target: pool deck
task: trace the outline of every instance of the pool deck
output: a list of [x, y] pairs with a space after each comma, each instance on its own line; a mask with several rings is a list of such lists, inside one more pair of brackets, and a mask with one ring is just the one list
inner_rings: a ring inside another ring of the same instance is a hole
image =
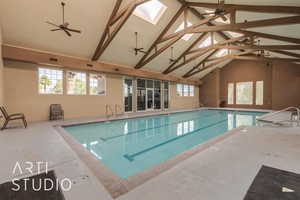
[[[236, 133], [200, 151], [185, 159], [123, 195], [117, 198], [121, 200], [137, 200], [170, 199], [174, 200], [189, 199], [219, 200], [230, 199], [243, 199], [255, 176], [262, 165], [265, 165], [297, 173], [300, 173], [300, 128], [264, 126], [266, 127], [244, 127], [236, 131]], [[0, 183], [11, 180], [15, 177], [25, 177], [29, 174], [12, 174], [13, 168], [17, 162], [21, 163], [24, 167], [26, 161], [47, 161], [49, 164], [49, 169], [54, 169], [59, 179], [67, 177], [73, 181], [72, 190], [64, 193], [66, 200], [99, 199], [103, 199], [108, 200], [112, 198], [108, 192], [91, 169], [86, 166], [86, 165], [56, 130], [53, 125], [66, 125], [75, 124], [79, 122], [91, 122], [104, 120], [106, 118], [82, 118], [78, 119], [67, 120], [63, 122], [41, 122], [31, 123], [27, 129], [19, 128], [14, 128], [6, 130], [0, 132]], [[120, 118], [127, 117], [144, 116], [142, 113], [117, 117]], [[159, 113], [149, 113], [149, 115]]]

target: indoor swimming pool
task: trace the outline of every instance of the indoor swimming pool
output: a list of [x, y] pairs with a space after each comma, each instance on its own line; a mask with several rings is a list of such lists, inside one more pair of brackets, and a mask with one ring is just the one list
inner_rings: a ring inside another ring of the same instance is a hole
[[81, 144], [107, 167], [111, 169], [115, 174], [122, 178], [127, 178], [148, 168], [150, 168], [179, 154], [226, 132], [243, 125], [252, 126], [256, 126], [256, 117], [263, 115], [265, 112], [257, 112], [201, 109], [196, 111], [175, 113], [170, 114], [111, 121], [63, 127], [68, 132]]

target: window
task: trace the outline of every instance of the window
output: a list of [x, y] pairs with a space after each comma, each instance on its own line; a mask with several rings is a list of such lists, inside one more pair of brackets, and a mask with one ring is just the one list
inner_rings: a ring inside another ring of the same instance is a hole
[[164, 109], [168, 109], [169, 107], [169, 82], [164, 82], [164, 90], [163, 88], [164, 94], [163, 92], [164, 98], [163, 96], [164, 100]]
[[[181, 39], [185, 40], [186, 41], [187, 41], [194, 35], [192, 34], [185, 34]], [[184, 22], [182, 22], [182, 24], [176, 29], [175, 33], [180, 31], [184, 29]], [[192, 26], [192, 22], [191, 24], [188, 20], [187, 24], [187, 28], [188, 27]]]
[[67, 93], [73, 95], [82, 95], [86, 94], [86, 73], [79, 72], [67, 71]]
[[128, 78], [124, 79], [123, 85], [124, 93], [124, 108], [125, 112], [131, 112], [133, 107], [133, 80], [131, 79], [126, 79]]
[[44, 68], [40, 68], [38, 69], [39, 77], [39, 93], [42, 94], [63, 94], [63, 72], [62, 70], [50, 69]]
[[146, 110], [146, 80], [142, 79], [137, 79], [137, 110], [140, 111]]
[[183, 92], [184, 96], [189, 96], [189, 86], [188, 85], [184, 85], [183, 88]]
[[225, 33], [226, 33], [230, 36], [235, 38], [239, 37], [244, 36], [243, 34], [235, 32], [229, 31], [225, 31]]
[[262, 81], [257, 81], [256, 84], [256, 105], [263, 105], [263, 101], [264, 89], [263, 90], [264, 86], [264, 82]]
[[159, 20], [167, 8], [167, 7], [158, 0], [152, 0], [138, 6], [134, 11], [133, 14], [155, 25]]
[[105, 94], [105, 86], [106, 88], [105, 84], [106, 80], [105, 81], [105, 76], [100, 74], [90, 74], [89, 77], [89, 85], [90, 95], [98, 95]]
[[183, 96], [183, 85], [181, 84], [177, 84], [177, 95], [179, 96]]
[[220, 50], [216, 53], [216, 57], [220, 57], [228, 55], [228, 50], [226, 49], [222, 49]]
[[236, 83], [236, 104], [252, 105], [253, 103], [253, 82], [238, 82], [240, 83]]
[[228, 104], [234, 104], [234, 84], [233, 83], [229, 83], [228, 86]]
[[194, 87], [195, 86], [191, 85], [189, 87], [189, 96], [192, 96], [193, 98], [194, 94]]
[[193, 85], [189, 85], [177, 84], [177, 95], [179, 96], [183, 96], [187, 97], [188, 96], [193, 97], [195, 95], [195, 91], [194, 91], [195, 89]]
[[[197, 47], [202, 48], [203, 48], [214, 44], [212, 44], [212, 39], [210, 35], [209, 37], [208, 37]], [[214, 43], [218, 43], [217, 42], [214, 38]]]

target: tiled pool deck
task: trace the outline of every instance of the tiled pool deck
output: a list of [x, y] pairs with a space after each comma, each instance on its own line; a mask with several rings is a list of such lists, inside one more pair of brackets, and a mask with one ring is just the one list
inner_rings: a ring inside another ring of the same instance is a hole
[[[57, 126], [104, 120], [105, 118], [71, 119], [63, 122], [39, 122], [30, 124], [28, 129], [16, 128], [10, 129], [0, 132], [0, 183], [11, 180], [15, 177], [22, 177], [27, 175], [13, 175], [12, 171], [17, 161], [25, 165], [25, 161], [49, 161], [49, 168], [55, 170], [59, 179], [67, 177], [74, 181], [72, 190], [64, 193], [67, 200], [98, 199], [112, 199], [111, 194], [118, 199], [138, 200], [169, 199], [209, 199], [213, 200], [234, 199], [243, 199], [254, 178], [261, 166], [265, 165], [293, 172], [300, 173], [300, 128], [278, 127], [247, 127], [241, 128], [210, 141], [206, 144], [201, 145], [175, 157], [166, 163], [145, 171], [129, 180], [114, 179], [113, 184], [109, 186], [120, 193], [108, 192], [107, 188], [112, 178], [110, 172], [98, 170], [99, 160], [95, 165], [89, 160], [94, 159], [89, 155], [81, 154], [67, 143], [63, 137], [57, 132]], [[120, 116], [117, 118], [138, 116], [131, 114], [127, 116]], [[142, 116], [143, 112], [137, 114]]]

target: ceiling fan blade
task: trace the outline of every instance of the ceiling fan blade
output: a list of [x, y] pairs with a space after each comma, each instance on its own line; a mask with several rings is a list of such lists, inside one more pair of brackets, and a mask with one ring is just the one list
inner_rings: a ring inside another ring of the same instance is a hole
[[72, 29], [68, 28], [65, 29], [72, 32], [81, 33], [81, 30]]
[[211, 15], [216, 13], [214, 12], [209, 12], [205, 13], [200, 15]]
[[220, 15], [220, 17], [221, 17], [223, 21], [227, 21], [227, 19], [224, 15]]
[[60, 28], [61, 27], [57, 25], [48, 21], [45, 22], [53, 26]]
[[63, 29], [63, 30], [70, 38], [72, 36], [71, 33], [70, 34], [67, 30]]
[[58, 31], [62, 29], [60, 29], [52, 29], [49, 31]]

